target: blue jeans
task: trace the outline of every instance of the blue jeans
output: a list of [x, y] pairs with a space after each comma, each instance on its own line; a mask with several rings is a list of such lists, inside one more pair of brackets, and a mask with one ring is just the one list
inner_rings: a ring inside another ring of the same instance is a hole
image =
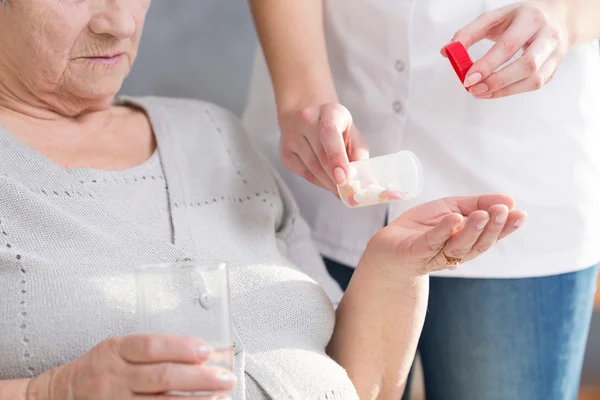
[[[581, 370], [592, 312], [598, 270], [596, 266], [577, 272], [547, 277], [520, 279], [469, 279], [432, 277], [430, 281], [430, 294], [428, 312], [419, 345], [419, 351], [423, 364], [427, 400], [577, 400]], [[353, 273], [351, 268], [326, 260], [330, 272], [344, 289]]]

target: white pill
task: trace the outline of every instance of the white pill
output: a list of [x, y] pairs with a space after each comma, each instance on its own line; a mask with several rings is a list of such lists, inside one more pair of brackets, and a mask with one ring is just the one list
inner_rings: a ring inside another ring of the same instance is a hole
[[388, 183], [390, 184], [386, 185], [387, 190], [391, 192], [401, 192], [401, 190], [400, 186], [394, 183]]
[[368, 198], [366, 190], [359, 190], [361, 191], [356, 191], [354, 195], [354, 199], [357, 203], [362, 204], [366, 203], [368, 200]]
[[379, 200], [379, 195], [386, 190], [385, 188], [379, 185], [375, 184], [372, 184], [367, 187], [366, 192], [367, 190], [367, 196], [370, 201], [375, 202]]
[[356, 180], [353, 180], [349, 183], [352, 189], [355, 193], [361, 191], [361, 186], [360, 181]]

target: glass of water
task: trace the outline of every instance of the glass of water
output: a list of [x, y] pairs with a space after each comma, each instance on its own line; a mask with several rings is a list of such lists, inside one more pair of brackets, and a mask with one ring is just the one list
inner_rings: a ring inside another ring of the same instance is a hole
[[[215, 365], [233, 371], [233, 344], [228, 272], [227, 264], [222, 262], [198, 262], [191, 261], [140, 266], [136, 271], [137, 307], [139, 329], [140, 333], [155, 333], [194, 337], [202, 339], [213, 347], [213, 353], [206, 365]], [[201, 392], [192, 395], [212, 394]], [[190, 395], [190, 393], [172, 393], [183, 395]]]

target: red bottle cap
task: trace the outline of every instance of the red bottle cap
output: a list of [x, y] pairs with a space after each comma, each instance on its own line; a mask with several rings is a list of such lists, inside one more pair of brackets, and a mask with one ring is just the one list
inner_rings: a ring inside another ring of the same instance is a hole
[[[445, 47], [448, 58], [461, 82], [464, 83], [467, 73], [473, 64], [468, 52], [461, 42], [452, 42]], [[466, 88], [467, 92], [470, 89]]]

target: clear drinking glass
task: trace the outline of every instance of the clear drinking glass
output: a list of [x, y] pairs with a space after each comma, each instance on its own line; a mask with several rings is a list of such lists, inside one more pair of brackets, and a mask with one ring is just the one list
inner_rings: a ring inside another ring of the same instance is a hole
[[[137, 306], [139, 333], [159, 333], [200, 338], [211, 345], [214, 349], [211, 359], [205, 364], [214, 365], [233, 371], [233, 342], [228, 273], [227, 263], [218, 262], [198, 262], [191, 261], [140, 266], [136, 271]], [[192, 395], [213, 394], [202, 392], [196, 392]], [[190, 393], [172, 393], [183, 395], [190, 395]], [[232, 397], [234, 393], [227, 393]]]

